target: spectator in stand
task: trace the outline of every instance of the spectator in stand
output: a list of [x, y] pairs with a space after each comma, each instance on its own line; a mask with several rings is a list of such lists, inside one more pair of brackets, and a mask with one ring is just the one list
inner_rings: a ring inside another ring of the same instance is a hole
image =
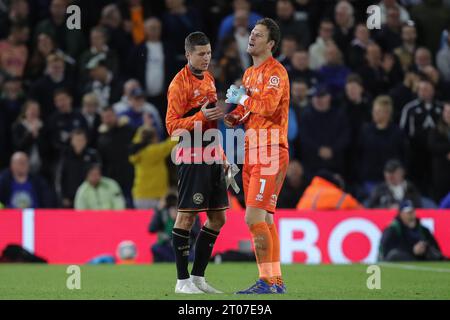
[[33, 49], [33, 52], [28, 62], [26, 69], [26, 77], [31, 79], [36, 80], [44, 74], [46, 66], [47, 57], [51, 54], [57, 50], [56, 45], [53, 38], [49, 35], [45, 33], [41, 33], [37, 36], [36, 43]]
[[365, 89], [374, 96], [386, 93], [400, 79], [394, 67], [395, 63], [395, 60], [391, 53], [383, 55], [381, 49], [378, 44], [372, 43], [367, 46], [366, 55], [366, 65], [358, 69], [358, 72], [363, 80]]
[[70, 143], [70, 135], [73, 130], [79, 128], [87, 130], [87, 124], [85, 118], [76, 110], [74, 110], [72, 96], [66, 89], [57, 89], [54, 94], [54, 103], [57, 109], [49, 118], [46, 124], [52, 145], [54, 160], [58, 161], [60, 154]]
[[129, 79], [124, 83], [123, 88], [123, 93], [119, 101], [113, 104], [113, 109], [116, 114], [120, 114], [120, 113], [125, 111], [128, 110], [129, 106], [129, 101], [131, 92], [135, 89], [138, 88], [142, 90], [141, 86], [138, 80], [134, 79]]
[[382, 27], [380, 31], [376, 34], [375, 38], [377, 42], [385, 52], [391, 52], [402, 44], [402, 38], [401, 31], [402, 24], [400, 18], [400, 11], [396, 6], [391, 8], [387, 9], [387, 18], [386, 22]]
[[29, 170], [31, 174], [39, 174], [46, 178], [51, 176], [48, 171], [48, 166], [45, 165], [45, 160], [49, 150], [49, 142], [44, 130], [43, 123], [40, 117], [40, 106], [36, 101], [28, 100], [24, 103], [22, 113], [13, 125], [12, 130], [12, 140], [14, 150], [26, 153], [29, 159]]
[[354, 38], [351, 42], [348, 52], [348, 64], [352, 69], [356, 70], [365, 64], [366, 58], [366, 52], [368, 45], [373, 42], [370, 37], [370, 33], [366, 25], [361, 23], [355, 27]]
[[413, 21], [417, 23], [418, 34], [421, 44], [430, 50], [434, 55], [438, 51], [440, 40], [441, 31], [448, 27], [450, 20], [450, 11], [442, 4], [443, 0], [423, 0], [422, 3], [411, 8], [411, 17]]
[[121, 74], [129, 68], [130, 66], [126, 64], [127, 59], [131, 48], [132, 48], [133, 42], [131, 35], [123, 29], [123, 23], [122, 16], [120, 10], [116, 4], [109, 4], [102, 8], [99, 25], [105, 28], [109, 36], [108, 39], [108, 46], [117, 53], [119, 59], [118, 60]]
[[8, 122], [8, 130], [10, 130], [11, 125], [21, 112], [22, 106], [26, 99], [26, 95], [23, 86], [23, 82], [20, 78], [16, 77], [12, 77], [8, 76], [4, 81], [2, 93], [0, 97], [0, 108], [4, 109]]
[[81, 113], [86, 121], [87, 126], [88, 146], [95, 148], [97, 144], [98, 133], [98, 129], [101, 124], [101, 118], [99, 113], [100, 109], [100, 105], [97, 96], [93, 93], [88, 93], [83, 96], [82, 101], [82, 106]]
[[50, 6], [50, 13], [51, 15], [49, 19], [43, 20], [38, 23], [34, 31], [35, 39], [38, 34], [45, 33], [50, 34], [55, 39], [57, 46], [70, 56], [76, 60], [81, 53], [85, 48], [85, 42], [83, 34], [81, 30], [67, 28], [66, 23], [66, 9], [68, 5], [68, 0], [52, 0]]
[[309, 67], [314, 70], [317, 70], [324, 65], [326, 61], [325, 56], [326, 46], [328, 43], [333, 41], [334, 26], [331, 20], [323, 20], [320, 24], [319, 30], [319, 34], [314, 43], [309, 46]]
[[232, 6], [233, 8], [233, 13], [227, 16], [221, 21], [217, 38], [219, 41], [225, 38], [228, 33], [232, 30], [234, 25], [235, 13], [240, 10], [245, 10], [249, 12], [248, 23], [248, 29], [252, 30], [256, 23], [259, 19], [263, 18], [261, 15], [251, 11], [251, 5], [250, 1], [246, 0], [233, 0]]
[[230, 85], [234, 84], [237, 79], [240, 79], [244, 71], [240, 59], [236, 41], [234, 37], [228, 37], [223, 40], [221, 44], [222, 51], [223, 51], [218, 60], [218, 76], [215, 77], [217, 80], [216, 86], [219, 91], [225, 91]]
[[[122, 7], [121, 5], [122, 12], [124, 19], [124, 28], [131, 34], [134, 44], [137, 45], [141, 44], [145, 38], [144, 23], [145, 19], [146, 19], [152, 15], [154, 15], [152, 6], [147, 1], [137, 0], [126, 0], [122, 2]], [[152, 3], [154, 8], [156, 5], [156, 3]]]
[[126, 200], [127, 207], [132, 208], [132, 201], [131, 190], [133, 185], [134, 175], [133, 166], [129, 163], [128, 156], [129, 146], [132, 140], [135, 131], [123, 118], [119, 120], [111, 107], [107, 107], [101, 111], [102, 124], [99, 128], [99, 134], [97, 144], [97, 149], [100, 155], [102, 162], [105, 176], [111, 178], [119, 183]]
[[373, 101], [372, 116], [372, 123], [364, 125], [359, 136], [357, 148], [358, 159], [352, 163], [358, 163], [359, 171], [359, 179], [362, 183], [366, 195], [370, 194], [372, 189], [378, 184], [383, 181], [383, 169], [388, 160], [393, 159], [397, 159], [404, 163], [408, 160], [407, 152], [408, 154], [407, 137], [399, 127], [391, 121], [392, 117], [392, 99], [388, 96], [379, 96]]
[[424, 72], [426, 67], [431, 66], [432, 66], [432, 56], [430, 50], [425, 47], [420, 47], [415, 51], [414, 58], [414, 63], [410, 69], [416, 72]]
[[299, 49], [293, 53], [291, 60], [291, 68], [289, 72], [289, 79], [304, 79], [307, 83], [309, 87], [313, 87], [317, 85], [319, 81], [319, 77], [316, 71], [310, 69], [309, 64], [310, 59], [308, 51], [303, 49]]
[[339, 1], [336, 5], [334, 11], [334, 19], [336, 26], [333, 38], [341, 53], [343, 53], [345, 61], [348, 63], [348, 55], [350, 46], [353, 36], [355, 28], [355, 24], [354, 9], [351, 3], [347, 1]]
[[152, 17], [145, 21], [145, 42], [134, 48], [128, 58], [127, 75], [131, 78], [137, 79], [143, 88], [149, 101], [157, 107], [161, 116], [166, 114], [166, 93], [168, 85], [172, 78], [176, 69], [174, 57], [173, 48], [167, 40], [162, 40], [161, 35], [162, 29], [161, 22], [157, 17]]
[[431, 81], [425, 78], [420, 80], [418, 87], [418, 98], [410, 102], [404, 106], [401, 117], [400, 125], [407, 135], [409, 139], [411, 147], [411, 162], [410, 171], [414, 180], [423, 192], [429, 193], [431, 165], [430, 161], [431, 157], [430, 151], [428, 145], [428, 137], [430, 130], [434, 129], [442, 113], [442, 103], [435, 99], [435, 90]]
[[384, 168], [384, 175], [385, 181], [376, 186], [373, 190], [367, 203], [367, 207], [372, 208], [398, 208], [399, 204], [406, 199], [410, 199], [413, 203], [415, 207], [422, 207], [421, 195], [413, 183], [405, 179], [405, 170], [402, 164], [397, 160], [394, 159], [387, 162]]
[[277, 205], [280, 208], [290, 208], [294, 209], [302, 196], [306, 188], [305, 180], [303, 174], [303, 168], [301, 164], [298, 160], [291, 160], [288, 167], [286, 175], [286, 179], [283, 185], [278, 198]]
[[399, 4], [397, 0], [381, 0], [379, 4], [380, 9], [381, 13], [381, 24], [385, 24], [388, 19], [388, 13], [389, 9], [394, 8], [398, 10], [401, 22], [404, 23], [408, 22], [410, 20], [410, 16], [408, 10]]
[[89, 71], [90, 80], [84, 88], [84, 93], [93, 92], [97, 97], [100, 103], [101, 108], [111, 105], [116, 102], [119, 101], [122, 87], [122, 83], [118, 77], [118, 75], [113, 73], [113, 71], [109, 69], [107, 60], [106, 59], [106, 54], [103, 52], [92, 57], [87, 63], [86, 67]]
[[405, 24], [401, 28], [401, 38], [402, 42], [401, 45], [394, 49], [394, 53], [398, 58], [404, 72], [406, 72], [413, 66], [415, 52], [417, 48], [417, 32], [414, 23], [410, 22]]
[[82, 53], [78, 60], [79, 80], [85, 82], [89, 80], [89, 70], [87, 66], [90, 60], [99, 54], [103, 54], [105, 62], [105, 64], [112, 73], [114, 74], [118, 73], [119, 69], [119, 64], [118, 57], [115, 51], [107, 45], [109, 36], [105, 27], [97, 26], [90, 30], [90, 47]]
[[70, 92], [74, 92], [74, 83], [66, 69], [66, 64], [63, 56], [59, 53], [47, 55], [46, 64], [46, 69], [44, 74], [34, 82], [32, 84], [30, 90], [30, 98], [38, 101], [41, 108], [41, 115], [44, 122], [55, 110], [54, 100], [53, 98], [56, 90], [64, 88]]
[[398, 84], [389, 91], [389, 95], [393, 100], [393, 104], [394, 108], [393, 117], [395, 124], [400, 122], [401, 113], [405, 105], [416, 98], [417, 94], [418, 85], [420, 81], [420, 76], [416, 73], [412, 71], [405, 72], [404, 78], [402, 82]]
[[178, 143], [168, 138], [161, 143], [154, 126], [153, 120], [149, 114], [143, 113], [143, 125], [137, 131], [134, 137], [130, 150], [130, 161], [134, 166], [135, 170], [135, 174], [133, 190], [133, 197], [135, 209], [145, 209], [156, 208], [162, 197], [168, 192], [169, 184], [169, 177], [166, 159], [170, 154], [173, 148]]
[[2, 203], [8, 208], [16, 208], [20, 209], [25, 208], [51, 208], [55, 206], [54, 196], [52, 191], [43, 178], [38, 175], [34, 175], [29, 172], [29, 159], [25, 152], [18, 151], [12, 155], [9, 169], [4, 170], [0, 175], [0, 203]]
[[292, 66], [291, 62], [293, 54], [299, 49], [299, 45], [295, 37], [296, 36], [289, 35], [288, 36], [284, 36], [281, 41], [280, 50], [280, 54], [277, 58], [278, 61], [285, 67], [288, 72], [288, 73], [292, 70]]
[[60, 162], [60, 167], [59, 188], [62, 199], [62, 203], [65, 208], [72, 208], [74, 203], [75, 195], [79, 186], [81, 185], [91, 164], [96, 163], [100, 163], [100, 159], [97, 151], [87, 146], [88, 140], [86, 132], [82, 129], [74, 129], [71, 134], [71, 147], [63, 151]]
[[397, 215], [394, 220], [383, 232], [380, 244], [379, 257], [380, 260], [392, 262], [407, 261], [438, 261], [444, 259], [438, 243], [428, 228], [422, 225], [420, 221], [416, 216], [414, 205], [411, 200], [404, 200], [400, 205]]
[[0, 39], [6, 38], [10, 31], [12, 26], [24, 24], [30, 27], [34, 21], [30, 15], [30, 8], [29, 4], [27, 0], [15, 0], [7, 2], [7, 5], [2, 7], [2, 12], [0, 16]]
[[150, 103], [146, 102], [145, 97], [145, 93], [139, 88], [135, 88], [130, 92], [129, 99], [129, 105], [127, 109], [118, 114], [119, 118], [120, 117], [126, 118], [128, 123], [132, 128], [137, 129], [143, 125], [143, 114], [148, 113], [152, 119], [155, 129], [157, 134], [160, 139], [164, 136], [163, 130], [163, 125], [157, 109]]
[[[437, 54], [436, 59], [436, 63], [438, 68], [441, 75], [444, 80], [445, 81], [450, 84], [450, 32], [447, 31], [447, 35], [446, 42], [447, 45], [442, 47]], [[449, 26], [447, 30], [449, 30], [450, 28]]]
[[361, 208], [363, 206], [352, 196], [344, 191], [344, 181], [340, 175], [327, 170], [321, 170], [312, 180], [310, 184], [306, 189], [296, 207], [299, 210], [344, 210]]
[[428, 144], [432, 157], [432, 165], [433, 199], [437, 202], [441, 201], [450, 190], [450, 101], [447, 101], [443, 107], [442, 115], [438, 122], [436, 128], [432, 129], [429, 136]]
[[334, 43], [330, 43], [326, 46], [325, 57], [325, 64], [319, 69], [318, 74], [321, 82], [326, 85], [331, 94], [333, 98], [341, 98], [342, 92], [345, 87], [347, 77], [350, 73], [350, 71], [344, 64], [342, 54], [338, 47]]
[[[304, 112], [299, 124], [300, 132], [300, 143], [302, 147], [300, 150], [300, 158], [304, 165], [306, 177], [310, 178], [316, 174], [319, 169], [328, 169], [340, 173], [344, 172], [345, 160], [345, 152], [349, 145], [350, 139], [350, 131], [346, 114], [342, 109], [331, 105], [331, 96], [328, 90], [325, 86], [318, 86], [315, 90], [312, 100], [312, 106], [305, 108]], [[322, 129], [327, 127], [327, 131]]]
[[174, 70], [178, 71], [186, 64], [185, 49], [184, 44], [186, 36], [193, 32], [203, 29], [203, 20], [196, 9], [186, 6], [185, 0], [165, 0], [167, 11], [162, 15], [163, 27], [163, 36], [162, 38], [167, 40], [173, 50], [175, 57], [174, 66]]
[[24, 74], [27, 61], [29, 53], [26, 44], [28, 40], [29, 34], [29, 27], [23, 24], [13, 25], [11, 29], [7, 39], [0, 41], [0, 70], [11, 76], [16, 77], [22, 77]]
[[289, 0], [278, 0], [276, 6], [276, 18], [275, 20], [279, 26], [282, 35], [286, 36], [290, 35], [295, 37], [300, 46], [307, 48], [310, 43], [310, 34], [308, 22], [304, 20], [300, 20], [296, 18], [295, 13], [295, 8], [293, 2]]
[[76, 193], [74, 206], [76, 210], [123, 210], [125, 207], [125, 200], [122, 194], [121, 188], [117, 182], [110, 178], [104, 177], [102, 175], [100, 164], [96, 163], [91, 165], [87, 172], [85, 181], [81, 184]]
[[365, 92], [363, 87], [362, 80], [357, 74], [350, 74], [347, 78], [345, 86], [344, 96], [341, 102], [341, 107], [345, 112], [349, 120], [350, 132], [350, 141], [349, 149], [347, 153], [345, 169], [345, 177], [350, 186], [356, 182], [358, 176], [355, 164], [359, 155], [358, 152], [357, 145], [363, 126], [371, 120], [370, 111], [371, 110], [369, 98]]

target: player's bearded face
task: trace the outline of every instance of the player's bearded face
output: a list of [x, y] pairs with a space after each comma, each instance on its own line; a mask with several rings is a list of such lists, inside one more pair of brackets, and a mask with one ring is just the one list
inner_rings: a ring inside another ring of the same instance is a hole
[[262, 54], [268, 51], [271, 52], [271, 47], [272, 41], [269, 41], [269, 32], [267, 28], [263, 25], [256, 25], [252, 31], [249, 37], [249, 41], [247, 49], [248, 53], [253, 56], [257, 56]]
[[190, 52], [187, 53], [187, 58], [189, 62], [190, 65], [194, 68], [198, 70], [205, 71], [208, 69], [210, 61], [211, 61], [211, 46], [209, 43], [208, 45], [196, 46], [194, 51]]

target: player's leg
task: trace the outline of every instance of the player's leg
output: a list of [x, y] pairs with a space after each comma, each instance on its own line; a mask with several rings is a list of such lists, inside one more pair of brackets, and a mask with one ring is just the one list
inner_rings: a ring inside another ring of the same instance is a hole
[[211, 210], [207, 212], [207, 220], [200, 231], [195, 244], [195, 255], [193, 267], [191, 274], [191, 278], [194, 284], [200, 289], [206, 293], [222, 293], [222, 292], [214, 288], [205, 281], [205, 271], [212, 253], [214, 245], [222, 227], [225, 223], [226, 217], [225, 210]]
[[207, 219], [198, 236], [196, 241], [195, 256], [192, 272], [192, 280], [200, 289], [207, 293], [222, 293], [208, 284], [205, 279], [205, 271], [212, 253], [213, 247], [222, 227], [225, 223], [226, 217], [225, 211], [228, 207], [228, 199], [224, 171], [222, 164], [212, 164], [204, 166], [204, 171], [209, 171], [211, 179], [209, 180], [210, 184], [205, 191], [205, 195], [208, 199], [209, 207], [207, 211]]
[[272, 254], [272, 281], [275, 285], [278, 293], [286, 293], [286, 288], [282, 278], [280, 258], [280, 243], [278, 233], [276, 226], [274, 222], [273, 216], [274, 215], [270, 213], [266, 215], [266, 222], [268, 226], [271, 235], [273, 247]]
[[175, 289], [175, 293], [203, 293], [192, 284], [188, 270], [188, 264], [190, 249], [190, 232], [194, 223], [196, 215], [196, 212], [178, 212], [177, 217], [172, 232], [172, 241], [177, 271], [177, 283]]

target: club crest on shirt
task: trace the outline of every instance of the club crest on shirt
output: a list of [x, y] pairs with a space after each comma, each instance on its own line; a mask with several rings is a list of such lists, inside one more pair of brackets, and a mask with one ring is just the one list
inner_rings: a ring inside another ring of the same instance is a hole
[[268, 88], [278, 88], [280, 83], [280, 78], [277, 76], [271, 76], [269, 79], [269, 83]]

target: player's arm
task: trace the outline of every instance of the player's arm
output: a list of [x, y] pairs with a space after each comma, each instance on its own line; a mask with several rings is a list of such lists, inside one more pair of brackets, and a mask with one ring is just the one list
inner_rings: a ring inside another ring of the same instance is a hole
[[246, 94], [243, 88], [231, 87], [228, 89], [227, 96], [229, 102], [238, 104], [244, 107], [243, 108], [245, 113], [249, 112], [258, 114], [264, 117], [269, 117], [273, 115], [276, 110], [283, 95], [286, 84], [287, 86], [288, 80], [287, 75], [278, 68], [268, 72], [269, 75], [265, 77], [265, 83], [262, 91], [260, 97], [251, 97]]
[[186, 91], [183, 86], [175, 84], [171, 84], [168, 91], [168, 105], [166, 117], [166, 125], [168, 133], [172, 137], [177, 129], [184, 129], [190, 131], [194, 130], [194, 122], [198, 121], [202, 122], [207, 120], [205, 116], [201, 110], [191, 116], [182, 118], [187, 111], [185, 108], [188, 99]]
[[264, 117], [269, 117], [273, 115], [276, 110], [283, 95], [285, 86], [288, 80], [286, 76], [281, 73], [280, 71], [275, 69], [265, 80], [266, 82], [263, 88], [261, 95], [257, 98], [244, 95], [240, 98], [240, 104], [247, 108], [250, 112], [258, 114]]

